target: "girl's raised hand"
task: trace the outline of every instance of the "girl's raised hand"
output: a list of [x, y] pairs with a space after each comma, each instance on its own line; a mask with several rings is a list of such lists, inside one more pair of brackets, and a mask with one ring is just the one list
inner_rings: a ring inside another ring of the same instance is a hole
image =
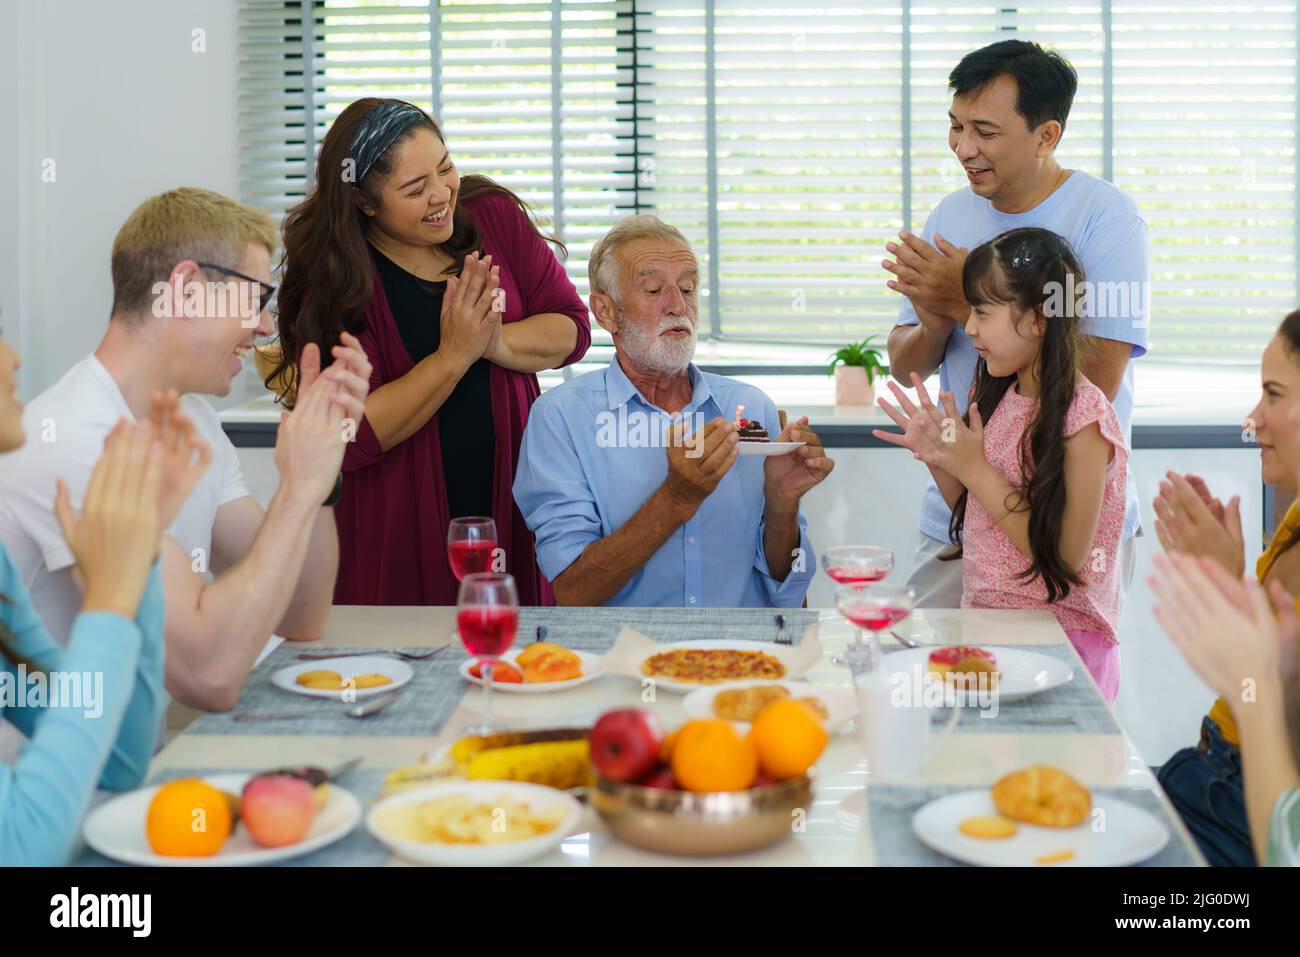
[[902, 410], [896, 409], [885, 399], [878, 399], [878, 404], [903, 431], [902, 435], [873, 429], [873, 435], [884, 441], [909, 449], [917, 459], [932, 467], [942, 469], [960, 480], [983, 460], [983, 427], [977, 407], [971, 409], [971, 422], [968, 427], [956, 412], [955, 401], [951, 393], [941, 393], [942, 410], [934, 405], [919, 375], [913, 373], [911, 378], [920, 402], [919, 409], [893, 381], [888, 383]]

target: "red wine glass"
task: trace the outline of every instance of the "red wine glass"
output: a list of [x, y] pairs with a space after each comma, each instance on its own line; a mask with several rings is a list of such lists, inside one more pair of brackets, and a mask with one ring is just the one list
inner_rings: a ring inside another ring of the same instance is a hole
[[518, 601], [515, 580], [510, 574], [473, 573], [465, 576], [460, 585], [457, 607], [457, 631], [467, 651], [480, 661], [484, 693], [483, 724], [466, 732], [475, 735], [488, 734], [499, 730], [493, 719], [492, 706], [493, 666], [514, 642], [518, 626]]
[[449, 560], [454, 576], [460, 581], [470, 574], [492, 572], [504, 572], [504, 567], [494, 567], [493, 562], [497, 554], [498, 541], [495, 523], [491, 517], [472, 516], [452, 519], [449, 527], [447, 543]]

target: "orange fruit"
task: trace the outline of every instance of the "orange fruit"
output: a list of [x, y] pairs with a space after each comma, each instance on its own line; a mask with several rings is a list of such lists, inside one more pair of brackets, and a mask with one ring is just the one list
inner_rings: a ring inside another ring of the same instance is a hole
[[753, 743], [738, 734], [730, 722], [715, 719], [691, 721], [679, 728], [675, 735], [671, 751], [671, 767], [675, 780], [686, 790], [697, 792], [744, 790], [751, 787], [757, 775], [758, 759]]
[[758, 755], [760, 765], [764, 773], [778, 781], [801, 776], [818, 760], [828, 741], [828, 733], [812, 709], [800, 701], [787, 699], [776, 701], [764, 709], [753, 721], [750, 736]]
[[155, 853], [166, 856], [193, 857], [211, 856], [218, 851], [232, 832], [234, 824], [230, 801], [222, 791], [198, 779], [188, 778], [169, 782], [161, 786], [151, 802], [147, 812], [146, 833], [150, 845]]
[[670, 765], [672, 752], [677, 734], [677, 729], [668, 733], [665, 737], [661, 746], [659, 759], [662, 764]]

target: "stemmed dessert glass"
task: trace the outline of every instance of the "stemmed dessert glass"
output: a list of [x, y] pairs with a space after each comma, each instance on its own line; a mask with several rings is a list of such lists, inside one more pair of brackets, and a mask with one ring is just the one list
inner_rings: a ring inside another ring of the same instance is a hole
[[[855, 638], [848, 648], [843, 662], [860, 670], [874, 670], [880, 660], [881, 650], [878, 633], [894, 626], [909, 616], [915, 605], [915, 594], [912, 589], [901, 585], [890, 585], [867, 582], [840, 584], [835, 593], [837, 609], [855, 626]], [[863, 628], [870, 632], [870, 641], [864, 641], [862, 634]]]
[[850, 545], [829, 548], [822, 553], [822, 566], [827, 575], [839, 584], [882, 581], [892, 571], [894, 564], [894, 553], [889, 549], [873, 546]]
[[460, 581], [470, 574], [492, 571], [492, 559], [498, 544], [497, 532], [494, 520], [490, 517], [471, 516], [452, 519], [449, 526], [447, 543], [449, 560], [454, 576]]
[[514, 642], [518, 626], [518, 601], [515, 580], [510, 574], [470, 573], [461, 580], [457, 606], [457, 630], [467, 651], [480, 660], [484, 707], [482, 724], [465, 732], [472, 735], [491, 734], [499, 729], [494, 720], [492, 709], [493, 666]]

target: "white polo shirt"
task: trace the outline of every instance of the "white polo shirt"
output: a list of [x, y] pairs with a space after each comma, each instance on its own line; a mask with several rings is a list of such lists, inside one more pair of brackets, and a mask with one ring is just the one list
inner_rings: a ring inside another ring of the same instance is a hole
[[[71, 501], [78, 512], [92, 471], [101, 454], [104, 440], [119, 418], [135, 421], [115, 380], [93, 354], [75, 365], [54, 385], [30, 402], [22, 416], [28, 439], [20, 449], [0, 456], [0, 537], [25, 581], [34, 605], [55, 641], [65, 645], [83, 598], [70, 573], [74, 559], [65, 541], [53, 509], [58, 476], [68, 484]], [[210, 568], [212, 531], [218, 509], [226, 503], [250, 494], [243, 479], [236, 450], [223, 431], [216, 411], [199, 395], [184, 395], [179, 402], [213, 452], [212, 461], [167, 532], [187, 554], [202, 560], [201, 568]]]

